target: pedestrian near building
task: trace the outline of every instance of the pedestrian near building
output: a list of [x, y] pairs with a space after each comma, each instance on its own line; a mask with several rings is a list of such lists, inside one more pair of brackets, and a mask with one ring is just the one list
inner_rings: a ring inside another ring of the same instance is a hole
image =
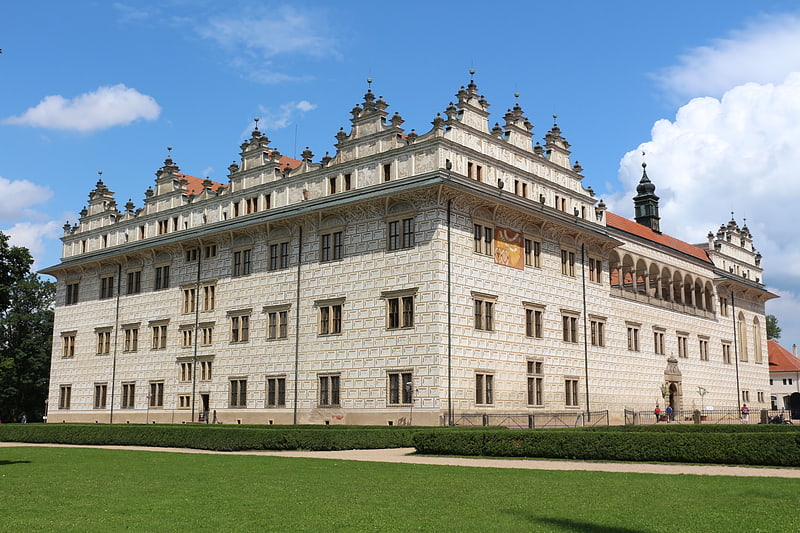
[[660, 410], [659, 404], [656, 404], [654, 411], [656, 423], [660, 420], [661, 412], [661, 408]]
[[668, 405], [666, 409], [666, 414], [667, 422], [674, 420], [673, 415], [673, 409], [671, 405]]
[[749, 417], [749, 409], [747, 405], [748, 404], [743, 404], [741, 408], [741, 415], [742, 421], [748, 421]]

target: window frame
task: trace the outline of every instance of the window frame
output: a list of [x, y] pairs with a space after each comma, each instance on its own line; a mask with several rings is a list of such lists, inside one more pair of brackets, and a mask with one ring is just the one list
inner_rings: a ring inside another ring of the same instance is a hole
[[[402, 370], [391, 370], [387, 371], [387, 405], [392, 406], [409, 406], [413, 404], [414, 398], [414, 387], [413, 370], [406, 369]], [[411, 385], [410, 389], [408, 386], [409, 382]]]
[[490, 406], [494, 405], [494, 373], [489, 371], [477, 371], [475, 374], [475, 406]]
[[318, 375], [318, 407], [323, 408], [334, 408], [341, 407], [341, 373], [327, 373]]

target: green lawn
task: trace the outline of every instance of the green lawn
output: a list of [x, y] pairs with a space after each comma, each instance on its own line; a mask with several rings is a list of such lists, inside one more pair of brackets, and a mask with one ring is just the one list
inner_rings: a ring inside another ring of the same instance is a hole
[[0, 448], [0, 530], [13, 532], [54, 531], [171, 531], [192, 532], [285, 531], [579, 531], [609, 533], [658, 532], [800, 532], [800, 518], [797, 508], [800, 480], [783, 479], [518, 470], [356, 462], [333, 460], [60, 448], [19, 447]]

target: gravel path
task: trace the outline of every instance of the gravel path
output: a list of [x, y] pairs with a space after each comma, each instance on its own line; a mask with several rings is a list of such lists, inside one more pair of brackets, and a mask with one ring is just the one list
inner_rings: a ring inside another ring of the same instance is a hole
[[56, 444], [36, 444], [0, 442], [0, 447], [39, 446], [119, 449], [181, 453], [270, 456], [332, 459], [379, 462], [458, 466], [547, 470], [589, 471], [662, 474], [677, 474], [756, 477], [800, 478], [800, 469], [788, 468], [736, 466], [638, 463], [612, 463], [581, 461], [571, 461], [532, 459], [498, 459], [411, 455], [415, 448], [376, 449], [372, 450], [317, 451], [257, 451], [223, 452], [181, 448], [119, 446], [62, 445]]

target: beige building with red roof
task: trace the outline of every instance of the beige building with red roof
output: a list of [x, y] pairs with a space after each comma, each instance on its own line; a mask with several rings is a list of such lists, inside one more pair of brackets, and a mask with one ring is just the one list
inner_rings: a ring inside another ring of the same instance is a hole
[[349, 130], [336, 133], [335, 155], [316, 160], [307, 148], [297, 160], [281, 155], [257, 127], [243, 144], [224, 184], [183, 174], [168, 156], [139, 209], [130, 201], [120, 211], [108, 186], [98, 181], [77, 223], [64, 225], [62, 262], [44, 270], [58, 279], [48, 421], [183, 422], [212, 419], [225, 423], [477, 424], [527, 425], [621, 423], [627, 410], [651, 412], [657, 402], [684, 417], [695, 409], [737, 409], [743, 401], [755, 408], [770, 407], [763, 303], [774, 296], [764, 289], [760, 260], [749, 231], [732, 220], [696, 246], [662, 234], [655, 186], [644, 172], [633, 202], [636, 222], [611, 213], [595, 196], [557, 123], [536, 143], [532, 126], [517, 103], [490, 127], [488, 104], [472, 79], [424, 133], [403, 129], [403, 119], [369, 90], [351, 112]]
[[793, 351], [789, 351], [774, 340], [768, 340], [768, 346], [772, 409], [784, 409], [790, 412], [793, 419], [800, 419], [800, 360], [797, 353], [797, 346], [793, 344]]

